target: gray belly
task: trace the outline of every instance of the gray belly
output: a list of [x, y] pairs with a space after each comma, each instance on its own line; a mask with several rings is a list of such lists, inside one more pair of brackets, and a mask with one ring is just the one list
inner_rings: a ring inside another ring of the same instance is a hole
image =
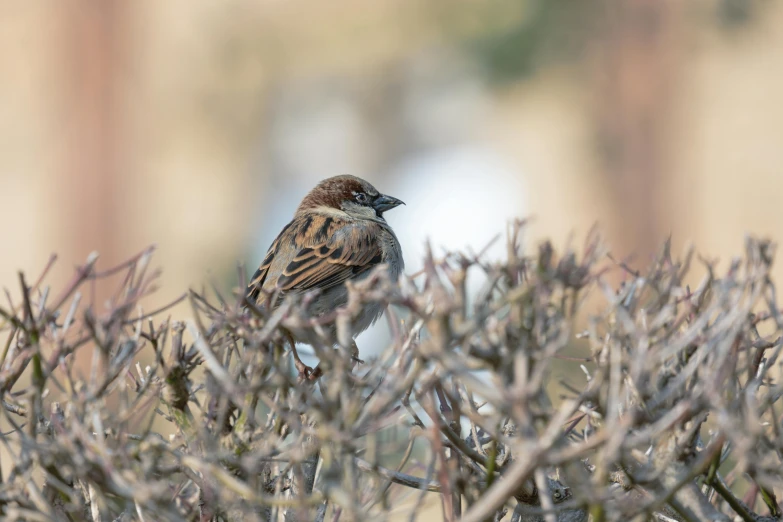
[[[313, 316], [323, 316], [334, 310], [346, 306], [348, 299], [348, 292], [344, 284], [340, 286], [327, 290], [315, 299], [308, 308], [308, 312]], [[384, 310], [384, 305], [377, 303], [369, 303], [364, 305], [362, 309], [354, 318], [352, 324], [352, 337], [355, 337], [374, 323], [382, 314]], [[333, 342], [336, 342], [336, 324], [333, 323], [329, 325], [327, 330]]]

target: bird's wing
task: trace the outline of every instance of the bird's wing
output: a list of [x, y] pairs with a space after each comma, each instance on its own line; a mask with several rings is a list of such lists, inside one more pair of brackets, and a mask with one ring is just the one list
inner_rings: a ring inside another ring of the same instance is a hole
[[254, 274], [246, 290], [246, 296], [249, 301], [253, 302], [257, 301], [265, 284], [271, 266], [275, 258], [275, 254], [279, 252], [280, 248], [281, 239], [285, 237], [288, 231], [296, 223], [293, 221], [285, 226], [273, 242], [266, 254], [261, 264]]
[[284, 242], [288, 240], [299, 246], [290, 259], [284, 262], [283, 269], [276, 279], [274, 287], [285, 292], [301, 292], [313, 289], [324, 290], [341, 284], [348, 279], [364, 272], [383, 262], [383, 252], [377, 237], [381, 227], [375, 223], [354, 223], [331, 217], [315, 220], [308, 217], [300, 217], [287, 226], [274, 242], [248, 287], [248, 298], [257, 299], [262, 289], [272, 290], [266, 282], [277, 256], [285, 255], [286, 248]]

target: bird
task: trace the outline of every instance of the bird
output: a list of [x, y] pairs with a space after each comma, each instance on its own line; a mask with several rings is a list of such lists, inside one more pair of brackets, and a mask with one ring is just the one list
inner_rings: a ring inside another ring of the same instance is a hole
[[[301, 296], [314, 290], [318, 291], [306, 309], [312, 316], [323, 316], [346, 305], [348, 301], [347, 281], [355, 282], [368, 276], [376, 266], [385, 265], [392, 282], [397, 280], [405, 267], [400, 242], [383, 214], [405, 202], [381, 193], [367, 181], [353, 175], [339, 175], [322, 180], [302, 199], [291, 220], [276, 237], [247, 287], [245, 296], [248, 303], [263, 308], [265, 304], [275, 310], [287, 295]], [[365, 303], [352, 324], [351, 347], [354, 359], [359, 355], [353, 338], [374, 323], [383, 313], [384, 305], [380, 303]], [[294, 332], [283, 330], [290, 344], [295, 364], [301, 379], [314, 379], [321, 375], [319, 366], [314, 371], [301, 361], [295, 347], [296, 340]], [[327, 327], [328, 343], [337, 344], [336, 327], [333, 323]], [[268, 297], [274, 295], [279, 296], [270, 304]]]

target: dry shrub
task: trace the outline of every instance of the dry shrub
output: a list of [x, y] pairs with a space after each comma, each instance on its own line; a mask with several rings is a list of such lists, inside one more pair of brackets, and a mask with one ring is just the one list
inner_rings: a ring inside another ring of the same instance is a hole
[[[0, 510], [8, 520], [322, 520], [415, 519], [426, 504], [439, 503], [444, 520], [592, 521], [613, 520], [778, 520], [781, 514], [775, 497], [783, 487], [779, 358], [783, 325], [770, 272], [772, 246], [749, 238], [745, 253], [722, 275], [704, 261], [705, 277], [692, 291], [684, 282], [695, 256], [689, 250], [681, 260], [672, 259], [667, 245], [648, 269], [638, 272], [608, 257], [592, 234], [581, 251], [558, 253], [546, 242], [533, 257], [522, 254], [519, 222], [508, 233], [508, 258], [500, 264], [456, 253], [439, 260], [429, 257], [422, 273], [395, 286], [378, 273], [351, 288], [350, 306], [329, 317], [306, 317], [301, 303], [289, 301], [270, 314], [235, 297], [190, 292], [193, 314], [183, 322], [165, 319], [163, 310], [145, 314], [139, 302], [153, 290], [157, 273], [149, 270], [150, 251], [102, 273], [91, 258], [62, 292], [20, 278], [21, 294], [0, 309], [2, 418], [4, 455]], [[346, 348], [333, 349], [320, 343], [322, 324], [336, 320], [346, 339], [351, 315], [367, 300], [391, 304], [392, 342], [375, 357], [356, 365]], [[282, 328], [307, 331], [325, 374], [316, 381], [298, 382]], [[108, 285], [110, 276], [120, 281], [107, 306], [87, 306], [91, 285]], [[467, 295], [466, 281], [481, 274], [486, 283], [477, 295]], [[608, 284], [608, 273], [625, 272], [625, 283], [617, 289]], [[575, 368], [565, 381], [552, 366]], [[581, 321], [588, 298], [597, 311]], [[583, 361], [570, 355], [582, 348]]]

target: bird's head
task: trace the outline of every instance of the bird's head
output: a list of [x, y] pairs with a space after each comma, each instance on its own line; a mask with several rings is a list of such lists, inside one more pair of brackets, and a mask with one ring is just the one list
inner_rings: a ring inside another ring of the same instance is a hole
[[355, 218], [362, 219], [383, 220], [383, 213], [404, 203], [400, 200], [390, 196], [379, 193], [370, 183], [360, 178], [349, 175], [342, 175], [329, 178], [322, 181], [307, 194], [297, 209], [297, 213], [300, 213], [321, 208], [340, 210]]

